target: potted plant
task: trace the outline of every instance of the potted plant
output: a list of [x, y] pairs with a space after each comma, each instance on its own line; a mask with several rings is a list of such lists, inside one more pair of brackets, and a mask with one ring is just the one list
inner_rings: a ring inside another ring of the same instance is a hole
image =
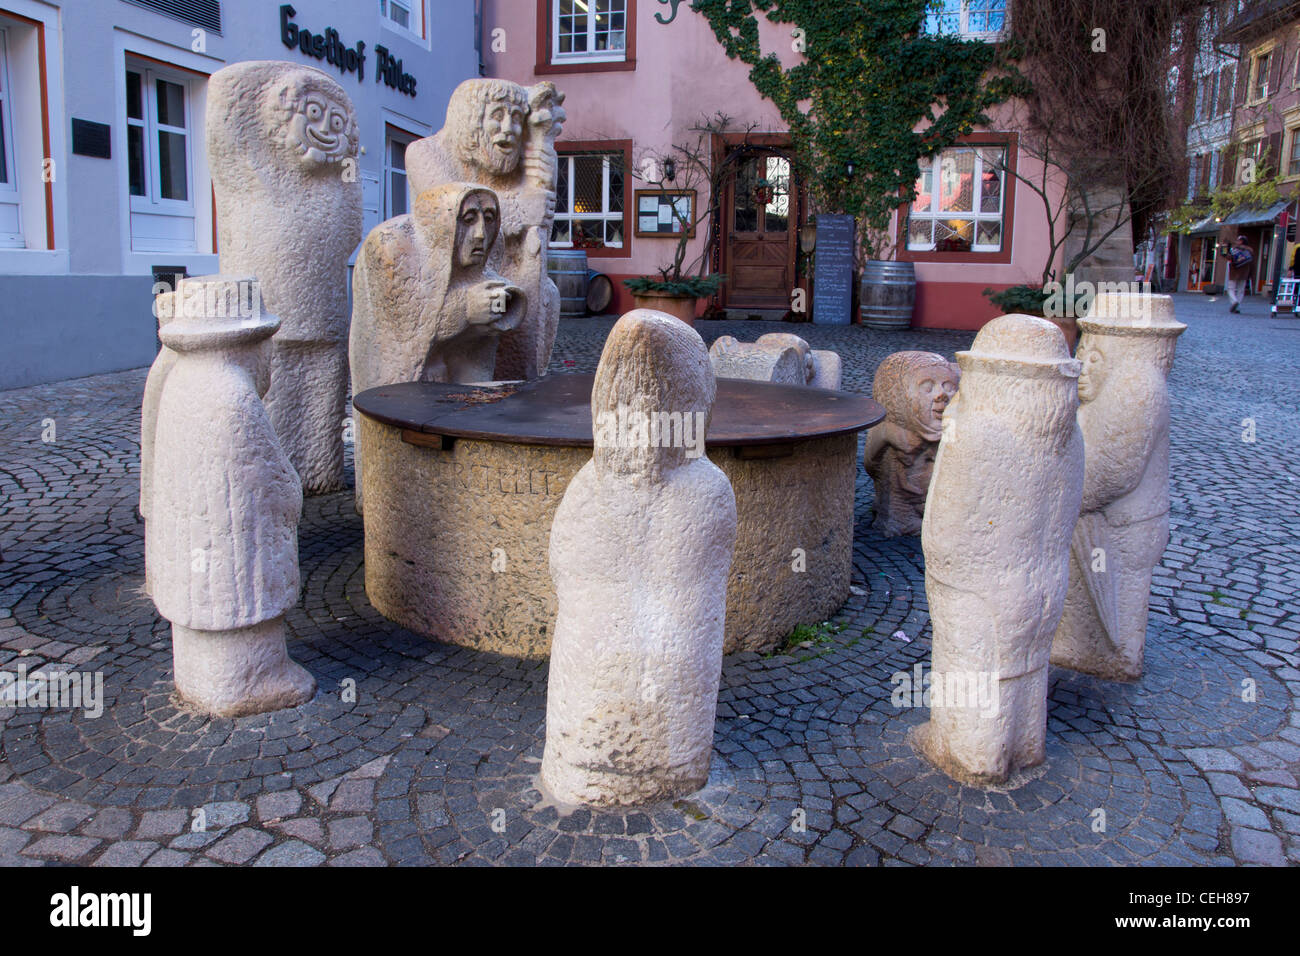
[[1076, 294], [1073, 302], [1065, 303], [1063, 297], [1066, 292], [1074, 294], [1073, 286], [1059, 287], [1053, 292], [1053, 283], [1051, 279], [1042, 286], [1022, 284], [996, 291], [987, 287], [983, 294], [1005, 314], [1020, 313], [1045, 318], [1058, 326], [1065, 337], [1069, 350], [1073, 353], [1077, 335], [1076, 320], [1079, 308], [1087, 305], [1087, 299], [1082, 293]]
[[725, 275], [716, 273], [708, 275], [682, 275], [678, 269], [674, 275], [667, 269], [662, 269], [660, 278], [645, 276], [624, 280], [624, 284], [633, 294], [634, 307], [652, 309], [670, 314], [693, 326], [699, 300], [714, 296], [725, 280]]

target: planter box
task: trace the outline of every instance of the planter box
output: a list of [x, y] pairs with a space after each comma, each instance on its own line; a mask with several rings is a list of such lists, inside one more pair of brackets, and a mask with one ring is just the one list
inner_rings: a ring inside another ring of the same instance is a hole
[[652, 309], [674, 316], [694, 328], [698, 300], [695, 296], [688, 297], [664, 293], [649, 292], [645, 293], [633, 293], [634, 308]]

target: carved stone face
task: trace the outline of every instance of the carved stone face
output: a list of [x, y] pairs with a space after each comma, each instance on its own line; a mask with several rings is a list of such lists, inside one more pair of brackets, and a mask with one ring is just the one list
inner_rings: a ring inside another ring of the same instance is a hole
[[313, 164], [321, 164], [338, 161], [351, 153], [352, 147], [351, 137], [352, 127], [347, 107], [316, 91], [307, 91], [290, 119], [290, 142], [300, 149], [306, 161]]
[[498, 175], [511, 172], [518, 166], [522, 152], [522, 141], [525, 119], [525, 107], [506, 99], [497, 99], [486, 104], [483, 113], [478, 150], [478, 160], [483, 167]]
[[1094, 343], [1086, 341], [1081, 344], [1076, 356], [1083, 364], [1078, 380], [1078, 390], [1080, 402], [1085, 403], [1095, 399], [1104, 382], [1105, 370], [1104, 356]]
[[916, 371], [912, 393], [913, 411], [919, 431], [928, 440], [938, 440], [941, 434], [943, 414], [957, 390], [958, 378], [954, 372], [941, 366], [929, 365]]
[[462, 202], [457, 221], [455, 244], [456, 252], [456, 265], [460, 268], [482, 267], [486, 262], [488, 254], [496, 238], [499, 225], [499, 217], [497, 205], [490, 196], [483, 193], [470, 193]]

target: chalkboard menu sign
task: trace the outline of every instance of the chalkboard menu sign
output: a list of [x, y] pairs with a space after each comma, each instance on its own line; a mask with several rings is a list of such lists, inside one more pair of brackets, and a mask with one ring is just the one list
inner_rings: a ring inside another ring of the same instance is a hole
[[851, 324], [852, 288], [855, 242], [855, 221], [853, 216], [820, 214], [816, 217], [816, 240], [812, 318], [816, 324]]

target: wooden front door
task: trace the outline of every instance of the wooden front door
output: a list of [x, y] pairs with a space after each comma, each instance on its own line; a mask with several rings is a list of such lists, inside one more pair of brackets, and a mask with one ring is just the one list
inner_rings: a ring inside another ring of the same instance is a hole
[[738, 308], [789, 309], [795, 281], [795, 259], [797, 228], [794, 197], [796, 193], [789, 159], [775, 151], [756, 151], [740, 160], [727, 192], [724, 214], [727, 231], [723, 268], [728, 277], [726, 305]]

